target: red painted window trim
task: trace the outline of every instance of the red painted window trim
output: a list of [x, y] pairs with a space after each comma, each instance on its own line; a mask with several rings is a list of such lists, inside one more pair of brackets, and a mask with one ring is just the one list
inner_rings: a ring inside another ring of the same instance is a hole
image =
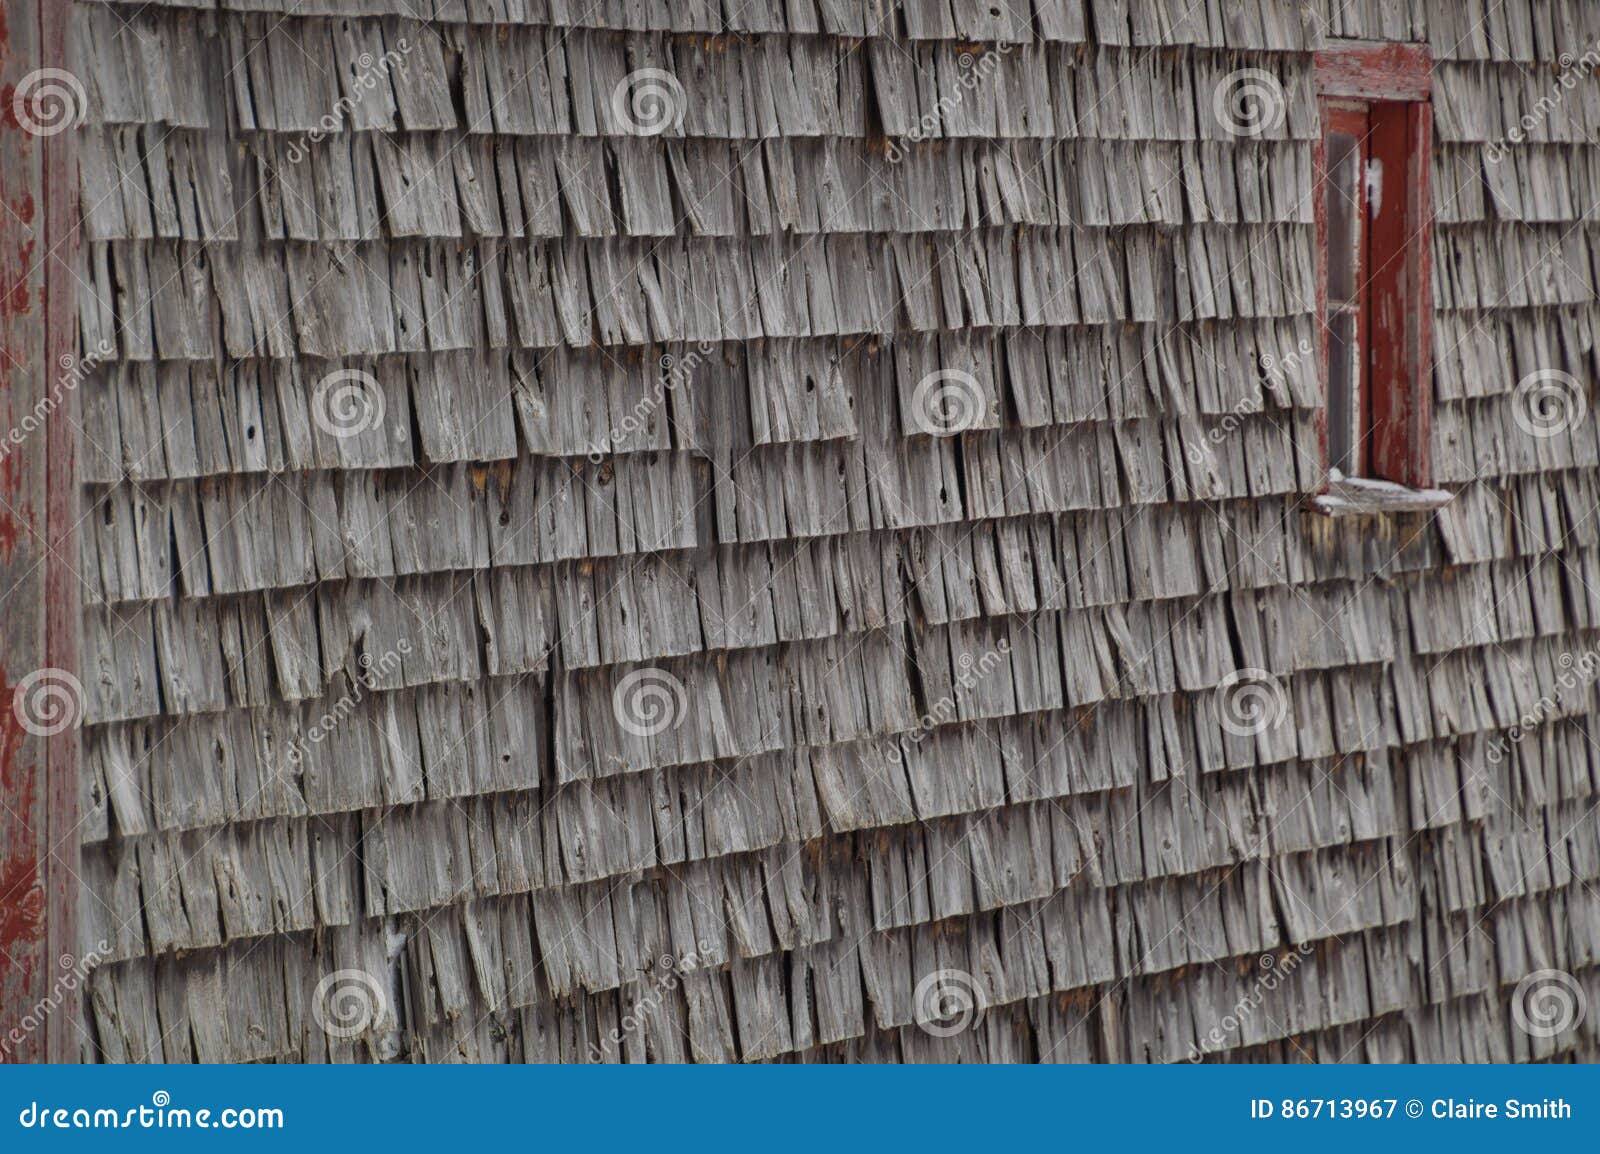
[[[1362, 382], [1364, 427], [1370, 431], [1363, 474], [1420, 489], [1431, 485], [1429, 432], [1432, 397], [1431, 326], [1431, 58], [1426, 46], [1344, 43], [1317, 52], [1313, 72], [1325, 122], [1330, 107], [1356, 101], [1368, 106], [1371, 127], [1366, 150], [1383, 165], [1385, 191], [1378, 214], [1366, 222], [1368, 304], [1362, 338], [1366, 361]], [[1315, 215], [1318, 256], [1317, 303], [1321, 363], [1325, 382], [1328, 369], [1326, 148], [1321, 136], [1314, 147]], [[1327, 462], [1326, 410], [1319, 420], [1320, 449]]]
[[1315, 87], [1320, 96], [1343, 97], [1363, 100], [1424, 101], [1431, 99], [1432, 63], [1430, 50], [1424, 45], [1347, 41], [1332, 43], [1315, 54], [1313, 63]]

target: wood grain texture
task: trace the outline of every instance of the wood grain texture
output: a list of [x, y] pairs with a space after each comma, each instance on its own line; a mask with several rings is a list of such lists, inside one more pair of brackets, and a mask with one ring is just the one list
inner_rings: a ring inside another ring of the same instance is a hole
[[[1600, 40], [1600, 8], [1570, 0], [1348, 0], [717, 3], [349, 0], [334, 19], [270, 0], [239, 9], [81, 0], [70, 9], [94, 79], [80, 132], [79, 339], [116, 350], [82, 384], [79, 565], [88, 704], [82, 756], [82, 935], [109, 945], [86, 1000], [87, 1056], [104, 1061], [1337, 1061], [1594, 1060], [1600, 1018], [1543, 1039], [1517, 1029], [1510, 1000], [1526, 975], [1561, 968], [1600, 1006], [1600, 730], [1597, 410], [1544, 438], [1522, 432], [1519, 380], [1555, 369], [1594, 398], [1600, 294], [1593, 275], [1600, 111], [1590, 87], [1561, 88], [1561, 53]], [[1433, 213], [1432, 246], [1407, 280], [1433, 396], [1415, 426], [1448, 504], [1322, 516], [1318, 50], [1337, 39], [1385, 40], [1384, 59], [1428, 55], [1431, 183], [1405, 182], [1410, 211]], [[683, 101], [656, 136], [632, 130], [617, 86], [643, 68], [670, 75]], [[918, 989], [955, 972], [984, 1010], [961, 1032], [929, 1032]], [[1257, 134], [1230, 130], [1219, 95], [1241, 73], [1282, 97]], [[373, 1012], [351, 1035], [322, 1028], [328, 980], [357, 972]], [[964, 429], [929, 427], [931, 386], [971, 390]], [[329, 378], [358, 384], [352, 429], [330, 428]], [[642, 686], [669, 720], [658, 727], [618, 706]], [[1265, 726], [1240, 716], [1239, 690], [1265, 705]]]

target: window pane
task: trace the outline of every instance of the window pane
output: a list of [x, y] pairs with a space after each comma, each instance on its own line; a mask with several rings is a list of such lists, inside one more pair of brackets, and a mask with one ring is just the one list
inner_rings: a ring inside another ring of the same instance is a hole
[[1343, 132], [1329, 132], [1326, 139], [1328, 172], [1326, 189], [1328, 228], [1328, 299], [1330, 306], [1355, 300], [1360, 272], [1359, 254], [1362, 242], [1362, 201], [1361, 146], [1357, 137]]
[[1360, 361], [1356, 327], [1357, 316], [1353, 310], [1334, 312], [1330, 309], [1328, 341], [1327, 432], [1329, 465], [1349, 476], [1358, 475], [1358, 447], [1357, 415], [1359, 411]]

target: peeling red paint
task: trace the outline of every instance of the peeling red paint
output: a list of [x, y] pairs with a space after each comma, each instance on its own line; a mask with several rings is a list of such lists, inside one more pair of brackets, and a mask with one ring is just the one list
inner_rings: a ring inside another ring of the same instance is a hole
[[31, 299], [27, 286], [28, 271], [31, 267], [36, 242], [30, 238], [21, 244], [18, 249], [18, 277], [6, 290], [0, 298], [0, 313], [13, 316], [26, 315], [31, 312]]
[[[30, 819], [36, 800], [37, 774], [18, 758], [25, 736], [9, 707], [0, 714], [0, 790], [8, 808], [9, 855], [0, 864], [0, 955], [11, 955], [23, 966], [36, 951], [17, 947], [39, 945], [43, 941], [45, 894], [38, 861], [34, 858], [35, 833]], [[8, 706], [13, 689], [0, 670], [0, 703]]]
[[29, 952], [15, 949], [18, 945], [40, 943], [44, 928], [44, 889], [37, 871], [37, 863], [26, 857], [16, 857], [0, 863], [0, 950], [26, 957]]
[[1314, 59], [1314, 80], [1319, 93], [1328, 96], [1405, 101], [1425, 100], [1431, 96], [1432, 61], [1428, 46], [1396, 43], [1332, 42], [1329, 46], [1317, 52]]
[[[10, 453], [0, 458], [0, 492], [8, 495], [9, 508], [0, 505], [0, 559], [8, 561], [14, 556], [17, 544], [25, 537], [25, 528], [18, 518], [29, 513], [24, 499], [20, 495], [22, 491], [22, 461], [16, 453]], [[8, 383], [4, 376], [0, 376], [0, 384]]]

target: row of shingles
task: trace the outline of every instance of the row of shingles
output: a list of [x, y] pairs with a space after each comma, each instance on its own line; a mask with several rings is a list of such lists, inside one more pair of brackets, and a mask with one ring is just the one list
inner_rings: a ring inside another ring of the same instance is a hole
[[[163, 122], [204, 126], [211, 112], [203, 97], [204, 41], [215, 36], [243, 66], [229, 74], [230, 120], [237, 129], [320, 136], [354, 128], [433, 130], [455, 127], [445, 54], [459, 58], [465, 129], [514, 135], [634, 136], [626, 104], [610, 98], [632, 69], [651, 64], [673, 76], [686, 97], [669, 130], [674, 136], [755, 139], [773, 136], [866, 135], [876, 107], [890, 136], [913, 133], [926, 115], [934, 118], [920, 136], [1106, 136], [1130, 139], [1227, 139], [1232, 134], [1209, 113], [1207, 93], [1225, 74], [1248, 62], [1279, 70], [1290, 95], [1288, 129], [1300, 136], [1314, 124], [1304, 56], [1199, 49], [1172, 55], [1102, 46], [1085, 60], [1077, 48], [869, 41], [806, 36], [715, 39], [529, 27], [448, 31], [393, 19], [322, 20], [227, 13], [204, 25], [188, 16], [149, 10], [135, 16], [124, 35], [120, 16], [102, 8], [102, 17], [82, 19], [85, 41], [99, 40], [88, 110], [93, 123]], [[163, 52], [193, 58], [197, 75], [168, 75], [159, 59]], [[1157, 84], [1193, 98], [1165, 105], [1152, 99]], [[1103, 97], [1130, 78], [1125, 110]], [[960, 87], [964, 99], [940, 101], [937, 80]], [[1284, 135], [1281, 118], [1266, 135]], [[374, 71], [385, 84], [364, 83]]]
[[[1099, 43], [1146, 47], [1198, 46], [1298, 51], [1316, 44], [1317, 26], [1272, 0], [1222, 6], [1215, 0], [1197, 4], [1187, 0], [1135, 3], [1126, 0], [951, 0], [938, 4], [868, 4], [855, 0], [828, 0], [806, 5], [714, 4], [699, 0], [688, 2], [612, 0], [579, 3], [539, 0], [310, 0], [290, 6], [285, 0], [253, 0], [251, 10], [304, 16], [385, 15], [433, 21], [437, 24], [548, 25], [559, 29], [596, 28], [707, 34], [827, 34], [850, 38], [905, 37], [911, 40], [983, 41], [1022, 44], [1038, 41], [1076, 43], [1092, 39]], [[166, 7], [212, 6], [187, 0], [167, 0]]]
[[[584, 627], [597, 606], [605, 612], [601, 628], [626, 629], [630, 605], [594, 591], [554, 602], [538, 585], [424, 578], [353, 586], [329, 584], [307, 598], [276, 594], [266, 602], [218, 600], [89, 617], [95, 652], [109, 662], [117, 651], [140, 672], [126, 682], [100, 677], [91, 696], [95, 721], [220, 712], [232, 705], [262, 706], [275, 699], [309, 702], [332, 695], [349, 676], [378, 691], [543, 671], [552, 635]], [[1148, 604], [1090, 600], [1066, 591], [1086, 580], [1097, 557], [1084, 561], [1072, 550], [1151, 546], [1150, 522], [1128, 522], [1074, 542], [1072, 533], [1096, 528], [1087, 517], [1056, 527], [1034, 521], [1047, 535], [1032, 542], [1017, 522], [998, 540], [999, 564], [1017, 569], [1011, 579], [1021, 601], [991, 609], [1013, 620], [993, 623], [1045, 655], [1060, 641], [1096, 652], [1157, 627], [1167, 612], [1159, 598], [1182, 599], [1176, 613], [1220, 614], [1225, 605], [1209, 593], [1226, 587], [1218, 540], [1186, 540], [1212, 574], [1203, 587], [1196, 580], [1159, 586], [1147, 572], [1123, 597], [1147, 586], [1157, 600]], [[575, 666], [597, 669], [675, 653], [688, 659], [705, 649], [734, 648], [731, 659], [746, 665], [775, 639], [769, 632], [719, 629], [705, 606], [655, 597], [633, 603], [644, 621], [661, 616], [657, 640], [608, 642], [603, 653], [590, 634], [574, 634]], [[864, 605], [857, 628], [797, 625], [786, 653], [828, 655], [846, 633], [859, 632], [865, 644], [905, 620], [884, 598], [919, 590], [917, 583], [877, 583], [874, 557], [891, 564], [914, 564], [889, 536], [855, 537], [864, 548], [836, 555], [859, 569], [854, 585], [832, 585], [835, 595]], [[963, 649], [1005, 635], [982, 624], [934, 627], [923, 644]], [[699, 609], [703, 629], [723, 644], [709, 646], [673, 632], [665, 620], [675, 605]], [[685, 574], [653, 564], [614, 577], [687, 582]], [[1050, 608], [1097, 604], [1109, 607], [1073, 627]], [[270, 644], [272, 660], [235, 660], [240, 638]], [[1181, 548], [1188, 532], [1182, 519], [1163, 515], [1166, 543]], [[1042, 603], [1026, 586], [1029, 565], [1049, 565], [1038, 574], [1048, 587]], [[684, 751], [720, 748], [709, 730], [681, 744]], [[735, 603], [722, 609], [724, 622], [750, 606], [737, 603], [743, 589], [729, 587]], [[1185, 638], [1181, 654], [1208, 652], [1209, 642]], [[137, 645], [114, 651], [117, 630], [130, 631]], [[339, 624], [353, 602], [360, 602], [360, 620]], [[1071, 670], [1068, 682], [1090, 686], [1088, 671]], [[769, 688], [758, 695], [781, 710], [782, 695]], [[407, 623], [411, 618], [434, 620], [431, 629], [419, 633]], [[779, 554], [779, 566], [818, 555]], [[1186, 684], [1215, 683], [1185, 670]], [[368, 670], [373, 661], [390, 653], [379, 674]], [[980, 611], [954, 615], [957, 622], [987, 616]], [[1019, 618], [1044, 608], [1036, 624]], [[566, 740], [582, 743], [584, 734], [575, 729]], [[673, 666], [688, 671], [697, 663], [690, 659]], [[923, 583], [921, 596], [941, 592]]]
[[[823, 537], [718, 546], [716, 553], [663, 551], [651, 541], [608, 559], [540, 565], [501, 555], [479, 535], [432, 538], [393, 552], [362, 554], [362, 564], [324, 570], [323, 526], [288, 521], [284, 502], [261, 501], [237, 512], [272, 524], [290, 558], [275, 580], [263, 580], [262, 567], [273, 559], [241, 545], [227, 556], [229, 583], [187, 565], [168, 576], [157, 545], [167, 532], [107, 535], [98, 553], [102, 563], [138, 564], [153, 593], [211, 594], [192, 609], [265, 605], [269, 632], [296, 624], [275, 593], [265, 601], [223, 599], [255, 585], [294, 584], [297, 573], [327, 583], [313, 611], [324, 614], [371, 593], [379, 603], [420, 596], [436, 608], [458, 604], [464, 616], [470, 589], [501, 658], [486, 663], [489, 674], [510, 675], [541, 668], [540, 657], [558, 634], [567, 666], [576, 669], [721, 649], [740, 649], [895, 625], [905, 618], [899, 603], [915, 591], [923, 619], [937, 623], [1058, 608], [1120, 605], [1265, 584], [1283, 567], [1305, 572], [1308, 563], [1272, 494], [1294, 491], [1288, 487], [1236, 490], [1226, 502], [1162, 504], [1143, 493], [1140, 503], [1058, 514], [999, 509], [967, 510], [973, 520], [944, 518], [921, 528], [851, 531]], [[283, 691], [291, 700], [316, 697], [341, 670], [354, 668], [343, 641], [328, 642], [305, 668], [279, 669]], [[1489, 506], [1478, 500], [1458, 526], [1452, 520], [1453, 548], [1489, 558], [1509, 555], [1504, 540], [1483, 528]], [[347, 537], [388, 516], [416, 524], [437, 524], [452, 493], [476, 509], [460, 476], [433, 504], [337, 522]], [[373, 611], [378, 627], [363, 632], [368, 652], [383, 652], [406, 639], [399, 612]], [[94, 714], [128, 718], [150, 715], [158, 704], [151, 693], [110, 696]], [[161, 616], [161, 628], [185, 642], [222, 619], [207, 615], [177, 621]], [[225, 703], [214, 695], [173, 699], [170, 713], [213, 712]], [[378, 689], [426, 683], [429, 670], [413, 662], [404, 675], [379, 681]], [[1168, 564], [1154, 568], [1151, 549], [1164, 550]], [[132, 516], [147, 517], [155, 504], [139, 504]], [[625, 635], [631, 619], [647, 636]], [[1228, 510], [1227, 535], [1215, 515]], [[1253, 498], [1266, 502], [1260, 510], [1241, 503]]]
[[[337, 703], [320, 714], [325, 731], [289, 722], [251, 734], [239, 724], [263, 723], [281, 711], [234, 715], [184, 727], [168, 722], [97, 734], [90, 756], [100, 838], [108, 833], [107, 804], [116, 812], [118, 829], [133, 835], [201, 829], [232, 817], [253, 821], [275, 814], [335, 814], [352, 809], [526, 788], [538, 775], [535, 760], [516, 756], [515, 714], [502, 715], [491, 700], [489, 721], [482, 721], [476, 693], [442, 686], [359, 702], [342, 714]], [[1322, 656], [1330, 671], [1287, 676], [1283, 738], [1256, 744], [1219, 741], [1210, 689], [1173, 694], [1170, 654], [1150, 669], [1122, 670], [1132, 684], [1116, 686], [1117, 667], [1107, 666], [1094, 686], [1078, 675], [1066, 689], [1069, 708], [1089, 709], [1103, 698], [1131, 701], [1170, 734], [1172, 772], [1274, 763], [1289, 757], [1327, 757], [1373, 749], [1379, 696], [1389, 682], [1367, 670], [1339, 670], [1352, 656], [1343, 649]], [[952, 664], [940, 679], [947, 691], [901, 739], [872, 738], [817, 748], [811, 756], [824, 758], [831, 820], [848, 826], [956, 813], [925, 792], [949, 770], [920, 763], [961, 730], [952, 723], [993, 720], [1000, 729], [1033, 724], [1056, 709], [991, 660], [1000, 643], [981, 628], [951, 633]], [[1508, 672], [1490, 677], [1494, 701], [1483, 700], [1477, 713], [1457, 707], [1431, 714], [1414, 673], [1408, 673], [1407, 709], [1386, 724], [1411, 743], [1449, 739], [1510, 723], [1533, 707], [1531, 691], [1511, 692]], [[694, 763], [691, 744], [641, 743], [594, 767], [570, 755], [559, 771], [564, 782], [598, 772], [593, 789], [628, 790], [642, 768]], [[395, 711], [414, 708], [430, 721], [460, 718], [465, 729], [486, 725], [494, 739], [476, 743], [465, 760], [460, 749], [437, 749], [394, 727]], [[884, 755], [918, 763], [910, 777], [879, 780], [880, 796], [869, 806], [857, 805], [855, 759], [868, 757], [878, 775]], [[1553, 691], [1564, 669], [1550, 644], [1511, 644], [1515, 670], [1530, 666]], [[251, 740], [290, 747], [296, 762], [255, 760]], [[159, 765], [146, 765], [139, 750], [165, 743], [172, 754]], [[506, 680], [490, 692], [520, 703], [528, 688]], [[815, 741], [802, 725], [786, 720], [778, 728], [795, 740]], [[944, 657], [926, 639], [916, 646], [928, 667]], [[1187, 691], [1215, 680], [1190, 671], [1181, 675]], [[599, 842], [601, 830], [578, 828], [576, 841]], [[1583, 697], [1564, 704], [1563, 712], [1582, 713]], [[980, 688], [974, 670], [1003, 689]], [[1354, 655], [1369, 663], [1382, 654], [1375, 650]], [[1276, 665], [1252, 650], [1243, 659]], [[145, 790], [154, 798], [148, 811], [139, 798]], [[329, 767], [335, 762], [346, 767], [336, 779]], [[1217, 605], [1205, 617], [1221, 623]], [[628, 860], [616, 869], [650, 864]], [[1191, 710], [1200, 728], [1188, 731]]]
[[[1218, 1038], [1250, 1037], [1253, 1042], [1207, 1056], [1180, 1032], [1197, 1026], [1190, 1018], [1178, 1019], [1174, 1041], [1156, 1050], [1172, 1061], [1202, 1060], [1256, 1063], [1473, 1063], [1546, 1060], [1593, 1061], [1600, 1050], [1593, 1032], [1580, 1025], [1553, 1038], [1528, 1034], [1516, 1025], [1504, 1001], [1480, 993], [1412, 1009], [1401, 1009], [1342, 1025], [1290, 1035], [1280, 1023], [1289, 1015], [1275, 1006], [1280, 1026], [1262, 1025], [1243, 1034], [1226, 1011], [1235, 997], [1247, 1000], [1253, 1019], [1265, 1015], [1250, 984], [1260, 975], [1249, 975], [1219, 995], [1224, 1012], [1213, 1019]], [[914, 1027], [868, 1034], [857, 1042], [817, 1048], [796, 1057], [801, 1061], [837, 1063], [976, 1062], [1085, 1062], [1144, 1059], [1143, 1039], [1124, 1040], [1091, 1000], [1054, 996], [987, 1011], [975, 1027], [945, 1038]], [[1589, 983], [1585, 996], [1592, 1001], [1596, 985]], [[574, 1048], [572, 1060], [581, 1060], [582, 1051]]]
[[[902, 333], [885, 344], [863, 338], [767, 338], [756, 343], [661, 344], [626, 350], [414, 354], [405, 361], [257, 361], [219, 373], [210, 360], [125, 364], [85, 382], [86, 434], [97, 440], [84, 479], [94, 487], [236, 475], [259, 485], [271, 474], [321, 474], [288, 481], [327, 485], [329, 470], [372, 472], [466, 461], [481, 464], [520, 457], [598, 460], [677, 448], [708, 456], [858, 437], [868, 415], [878, 436], [924, 439], [945, 427], [920, 393], [924, 382], [939, 373], [970, 379], [983, 403], [973, 405], [972, 428], [1022, 431], [1153, 419], [1205, 421], [1198, 434], [1269, 409], [1313, 409], [1316, 397], [1309, 317], [1290, 312], [1287, 295], [1260, 293], [1243, 273], [1227, 277], [1205, 311], [1177, 326], [1148, 319], [1110, 326], [1108, 315], [1074, 316], [1058, 327], [999, 327]], [[318, 370], [365, 365], [383, 392], [384, 421], [410, 425], [414, 405], [421, 438], [414, 448], [409, 434], [335, 436], [319, 419]], [[1138, 282], [1161, 271], [1153, 262], [1140, 267]], [[193, 484], [170, 489], [182, 500]]]
[[[607, 347], [798, 337], [885, 336], [899, 330], [921, 332], [990, 327], [1057, 327], [1118, 321], [1201, 320], [1301, 313], [1298, 262], [1308, 259], [1309, 228], [1295, 225], [1199, 225], [1158, 243], [1159, 229], [988, 228], [928, 244], [850, 234], [763, 240], [697, 239], [578, 241], [505, 250], [424, 241], [338, 247], [351, 266], [329, 265], [309, 246], [292, 244], [261, 257], [244, 285], [233, 279], [226, 250], [114, 241], [86, 266], [84, 340], [91, 350], [110, 345], [119, 318], [139, 331], [121, 342], [127, 360], [196, 360], [213, 356], [351, 358], [467, 349], [483, 338], [489, 348]], [[169, 278], [189, 256], [205, 262], [182, 285]], [[1283, 264], [1275, 284], [1260, 265], [1270, 259]], [[220, 332], [204, 318], [214, 309], [221, 312]], [[1063, 277], [1062, 267], [1084, 269], [1078, 278]]]
[[1301, 140], [993, 139], [965, 135], [895, 152], [861, 138], [776, 136], [755, 144], [703, 138], [500, 136], [450, 131], [348, 130], [314, 140], [283, 132], [242, 132], [243, 158], [226, 156], [218, 129], [169, 128], [153, 123], [94, 126], [84, 131], [81, 194], [93, 213], [85, 222], [86, 239], [96, 242], [157, 239], [195, 243], [238, 239], [234, 204], [246, 201], [264, 240], [315, 243], [413, 237], [524, 240], [687, 235], [709, 237], [868, 232], [927, 234], [1005, 224], [1102, 227], [1135, 224], [1230, 223], [1289, 218], [1299, 211], [1310, 151]]
[[1341, 0], [1320, 0], [1316, 20], [1326, 38], [1371, 41], [1426, 42], [1436, 59], [1511, 62], [1527, 65], [1577, 57], [1600, 38], [1600, 23], [1592, 7], [1579, 0], [1530, 0], [1512, 5], [1491, 0]]

